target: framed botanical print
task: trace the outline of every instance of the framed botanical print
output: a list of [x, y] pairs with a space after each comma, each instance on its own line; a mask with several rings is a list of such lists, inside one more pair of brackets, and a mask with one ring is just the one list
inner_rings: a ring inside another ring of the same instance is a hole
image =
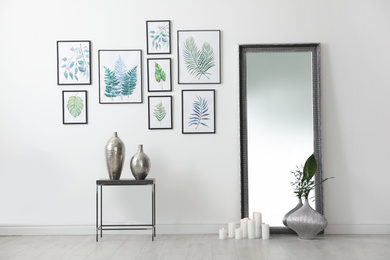
[[62, 94], [63, 121], [63, 124], [87, 124], [87, 91], [63, 91]]
[[188, 134], [215, 133], [215, 90], [182, 90], [182, 134]]
[[91, 85], [91, 41], [57, 41], [57, 81], [58, 85]]
[[157, 21], [146, 21], [147, 45], [147, 54], [171, 54], [171, 47], [170, 24], [170, 20], [159, 20]]
[[171, 70], [171, 58], [151, 58], [147, 60], [148, 82], [148, 91], [151, 92], [157, 92], [157, 91], [161, 92], [172, 91]]
[[99, 50], [99, 103], [103, 104], [134, 103], [142, 103], [142, 55], [141, 50]]
[[148, 109], [148, 115], [149, 129], [172, 129], [172, 96], [149, 96]]
[[180, 30], [177, 32], [178, 46], [178, 84], [221, 84], [221, 45], [220, 41], [221, 35], [221, 31], [219, 30], [193, 31], [187, 30]]

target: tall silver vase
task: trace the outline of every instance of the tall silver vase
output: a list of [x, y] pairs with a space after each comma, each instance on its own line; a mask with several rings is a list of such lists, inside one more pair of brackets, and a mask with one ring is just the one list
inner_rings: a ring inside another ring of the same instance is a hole
[[112, 180], [119, 180], [120, 178], [123, 167], [125, 156], [125, 146], [121, 139], [118, 137], [117, 132], [114, 132], [112, 136], [108, 141], [106, 144], [105, 148], [105, 152], [107, 169], [109, 174], [109, 178]]
[[291, 214], [287, 219], [287, 225], [297, 233], [300, 239], [309, 240], [314, 239], [318, 233], [326, 228], [328, 224], [327, 219], [322, 215], [313, 209], [306, 198], [303, 206], [299, 209]]
[[131, 158], [130, 163], [130, 170], [131, 168], [132, 173], [136, 180], [144, 180], [147, 176], [150, 170], [151, 166], [149, 157], [143, 152], [143, 145], [139, 145], [138, 148], [138, 152]]
[[295, 207], [285, 214], [282, 220], [283, 224], [287, 227], [288, 227], [287, 222], [287, 220], [288, 216], [289, 216], [294, 212], [303, 206], [302, 201], [301, 197], [300, 199], [299, 197], [299, 201], [298, 203]]

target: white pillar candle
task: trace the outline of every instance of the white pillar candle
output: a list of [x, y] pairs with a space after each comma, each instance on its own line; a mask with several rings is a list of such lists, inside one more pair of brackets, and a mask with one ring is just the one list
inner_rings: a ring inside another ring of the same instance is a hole
[[270, 233], [269, 224], [264, 224], [263, 222], [262, 227], [262, 239], [269, 239], [270, 235]]
[[223, 228], [221, 229], [219, 229], [219, 239], [226, 239], [227, 237], [227, 230]]
[[253, 214], [253, 218], [255, 221], [255, 237], [257, 238], [261, 238], [262, 236], [262, 216], [261, 212], [254, 212]]
[[235, 228], [235, 239], [242, 239], [242, 229], [241, 228], [237, 228], [236, 230]]
[[228, 223], [228, 237], [230, 238], [234, 238], [235, 236], [236, 223], [235, 222], [232, 222]]
[[248, 236], [248, 218], [243, 218], [245, 219], [241, 219], [240, 222], [240, 227], [242, 230], [242, 238], [247, 238]]
[[249, 219], [248, 222], [248, 238], [250, 239], [254, 239], [255, 237], [255, 220], [251, 219]]

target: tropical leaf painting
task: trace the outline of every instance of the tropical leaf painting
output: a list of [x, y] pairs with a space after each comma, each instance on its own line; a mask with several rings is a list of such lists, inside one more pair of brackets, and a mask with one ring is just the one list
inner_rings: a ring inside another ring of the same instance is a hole
[[63, 111], [63, 124], [87, 124], [87, 91], [62, 91]]
[[185, 42], [183, 50], [184, 61], [185, 61], [187, 71], [192, 75], [199, 79], [203, 76], [208, 79], [211, 74], [209, 71], [211, 68], [215, 66], [215, 61], [213, 48], [206, 41], [203, 45], [201, 49], [198, 48], [193, 37], [189, 37]]
[[155, 107], [153, 114], [153, 116], [158, 120], [156, 121], [160, 122], [160, 126], [163, 119], [164, 119], [167, 113], [165, 108], [162, 104], [162, 101], [159, 102], [161, 103], [158, 103]]
[[209, 116], [210, 116], [209, 112], [207, 111], [209, 110], [208, 105], [208, 100], [197, 95], [196, 98], [197, 99], [193, 101], [193, 106], [191, 115], [190, 120], [188, 124], [189, 127], [194, 126], [196, 130], [201, 125], [205, 126], [206, 127], [210, 127], [204, 122], [210, 120]]
[[67, 103], [67, 108], [70, 114], [75, 118], [79, 116], [82, 112], [84, 107], [84, 104], [83, 99], [77, 96], [70, 96]]
[[163, 89], [163, 82], [167, 81], [166, 80], [166, 74], [165, 72], [160, 65], [156, 62], [155, 63], [155, 78], [158, 83], [162, 82], [161, 83], [161, 89]]
[[135, 51], [99, 51], [100, 67], [100, 100], [102, 103], [102, 99], [106, 103], [117, 103], [124, 102], [133, 103], [133, 100], [137, 100], [137, 102], [141, 102], [141, 91], [138, 87], [141, 79], [140, 75], [140, 62], [141, 64], [140, 50], [137, 55]]
[[59, 76], [58, 81], [59, 84], [90, 84], [90, 41], [74, 42], [59, 42], [57, 43], [58, 47], [58, 51], [59, 65], [58, 72]]
[[148, 45], [148, 53], [170, 53], [170, 21], [148, 21], [147, 23]]

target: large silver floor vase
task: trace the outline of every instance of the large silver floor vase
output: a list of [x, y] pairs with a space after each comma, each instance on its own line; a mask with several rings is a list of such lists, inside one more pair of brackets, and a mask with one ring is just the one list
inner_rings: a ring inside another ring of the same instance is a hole
[[288, 227], [287, 223], [287, 219], [291, 214], [299, 209], [303, 206], [302, 200], [301, 198], [297, 199], [299, 200], [297, 205], [295, 207], [285, 214], [282, 220], [283, 224], [287, 227]]
[[328, 222], [326, 218], [311, 207], [307, 199], [305, 199], [303, 206], [299, 209], [291, 214], [287, 219], [287, 225], [298, 234], [299, 238], [305, 240], [310, 240], [316, 238], [317, 234], [326, 228], [328, 224]]
[[150, 159], [149, 158], [143, 151], [143, 145], [139, 145], [138, 148], [138, 152], [131, 158], [130, 163], [130, 168], [132, 172], [132, 173], [136, 180], [142, 180], [146, 179], [151, 167]]
[[108, 141], [106, 144], [105, 149], [105, 153], [107, 169], [109, 174], [109, 178], [112, 180], [119, 180], [120, 178], [123, 167], [125, 156], [125, 146], [121, 139], [118, 137], [117, 132], [114, 132], [112, 136]]

